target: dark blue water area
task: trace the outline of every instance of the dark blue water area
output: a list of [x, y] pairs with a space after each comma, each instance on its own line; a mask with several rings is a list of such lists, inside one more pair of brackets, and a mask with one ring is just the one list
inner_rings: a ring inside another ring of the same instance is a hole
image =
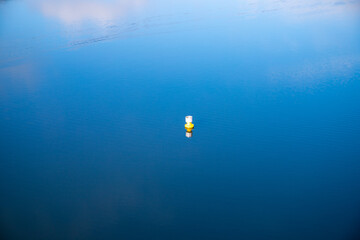
[[[306, 1], [148, 1], [144, 0], [74, 1], [17, 0], [0, 2], [0, 239], [275, 239], [300, 239], [354, 240], [360, 237], [360, 7], [359, 1], [334, 1], [330, 0]], [[195, 125], [192, 138], [186, 138], [184, 126], [186, 115], [193, 115]]]

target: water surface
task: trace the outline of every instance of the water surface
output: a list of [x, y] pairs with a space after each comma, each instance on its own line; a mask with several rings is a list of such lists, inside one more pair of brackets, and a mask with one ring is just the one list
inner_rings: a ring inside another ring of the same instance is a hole
[[[14, 0], [0, 2], [0, 227], [3, 239], [267, 239], [282, 240], [325, 239], [329, 240], [358, 239], [360, 222], [360, 6], [357, 0], [241, 1], [194, 1], [137, 0], [79, 1]], [[189, 114], [194, 116], [193, 138], [185, 138], [184, 117]]]

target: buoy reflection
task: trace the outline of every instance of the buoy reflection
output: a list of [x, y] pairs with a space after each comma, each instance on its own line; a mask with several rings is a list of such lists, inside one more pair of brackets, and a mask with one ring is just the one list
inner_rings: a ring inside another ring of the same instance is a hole
[[186, 136], [187, 138], [191, 138], [193, 134], [192, 131], [186, 131]]

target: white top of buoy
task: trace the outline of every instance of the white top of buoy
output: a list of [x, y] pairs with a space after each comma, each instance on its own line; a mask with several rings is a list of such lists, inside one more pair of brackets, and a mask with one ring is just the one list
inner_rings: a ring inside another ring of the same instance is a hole
[[185, 119], [186, 123], [192, 123], [193, 119], [193, 117], [191, 116], [186, 116]]

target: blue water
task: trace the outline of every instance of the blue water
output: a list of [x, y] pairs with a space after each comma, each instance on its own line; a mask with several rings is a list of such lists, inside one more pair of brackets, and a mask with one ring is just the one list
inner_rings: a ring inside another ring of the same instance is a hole
[[[360, 2], [355, 0], [212, 1], [198, 0], [169, 1], [163, 0], [134, 0], [84, 1], [14, 0], [0, 3], [0, 239], [186, 239], [309, 240], [314, 239], [339, 240], [360, 239]], [[185, 115], [193, 115], [195, 127], [192, 138], [185, 137]]]

